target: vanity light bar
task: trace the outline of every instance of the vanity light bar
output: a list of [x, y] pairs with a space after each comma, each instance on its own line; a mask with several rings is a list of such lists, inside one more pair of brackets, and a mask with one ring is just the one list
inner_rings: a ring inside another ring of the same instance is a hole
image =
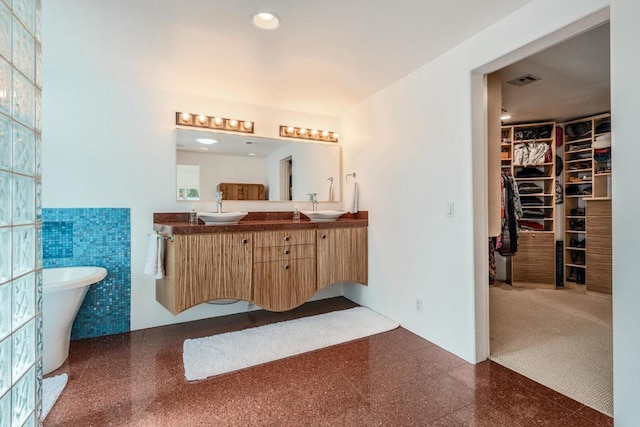
[[280, 125], [280, 136], [283, 137], [314, 140], [329, 142], [338, 142], [339, 134], [335, 132], [327, 131], [323, 131], [315, 129], [310, 129], [290, 126], [286, 126]]
[[188, 126], [211, 129], [247, 133], [254, 133], [254, 124], [250, 121], [231, 119], [214, 116], [199, 115], [188, 113], [176, 112], [176, 125]]

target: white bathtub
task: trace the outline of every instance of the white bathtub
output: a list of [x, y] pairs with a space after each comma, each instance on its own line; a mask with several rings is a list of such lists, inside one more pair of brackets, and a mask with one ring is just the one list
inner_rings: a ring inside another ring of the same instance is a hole
[[107, 269], [100, 267], [64, 267], [62, 268], [51, 268], [43, 269], [43, 371], [45, 375], [61, 366], [68, 357], [71, 331], [72, 325], [75, 318], [90, 285], [101, 281], [107, 274]]

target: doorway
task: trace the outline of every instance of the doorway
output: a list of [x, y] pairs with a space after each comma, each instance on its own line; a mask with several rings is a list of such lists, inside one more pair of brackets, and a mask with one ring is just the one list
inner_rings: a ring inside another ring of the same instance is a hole
[[[574, 118], [590, 116], [608, 110], [608, 107], [595, 106], [592, 104], [577, 101], [578, 95], [573, 98], [569, 97], [560, 102], [550, 102], [547, 107], [536, 112], [532, 106], [535, 102], [523, 102], [522, 108], [510, 108], [506, 105], [508, 112], [512, 114], [513, 119], [510, 123], [534, 123], [546, 120], [552, 120], [560, 123]], [[483, 319], [479, 317], [479, 321], [485, 320], [487, 329], [487, 334], [483, 337], [481, 329], [478, 335], [479, 338], [486, 338], [486, 352], [485, 356], [490, 358], [495, 359], [495, 336], [494, 332], [498, 329], [494, 322], [508, 322], [510, 318], [509, 314], [505, 314], [496, 309], [495, 303], [510, 304], [514, 304], [514, 301], [521, 302], [520, 294], [524, 294], [524, 291], [511, 287], [509, 295], [505, 294], [501, 295], [497, 298], [493, 298], [492, 292], [476, 288], [476, 303], [482, 317], [482, 310], [487, 316]], [[535, 303], [540, 303], [549, 306], [553, 306], [558, 313], [563, 315], [573, 310], [570, 306], [566, 306], [562, 300], [565, 296], [569, 296], [568, 301], [570, 304], [572, 298], [568, 295], [563, 295], [560, 298], [558, 293], [557, 295], [540, 297], [539, 295], [527, 302], [514, 313], [511, 314], [511, 318], [516, 325], [515, 330], [510, 332], [513, 339], [509, 345], [514, 346], [530, 344], [519, 343], [517, 338], [520, 338], [524, 332], [531, 328], [531, 324], [526, 322], [523, 315], [527, 310], [533, 307]], [[567, 390], [561, 387], [548, 384], [545, 379], [534, 377], [537, 375], [531, 365], [537, 365], [546, 370], [550, 371], [557, 366], [559, 361], [567, 361], [571, 364], [578, 365], [583, 364], [578, 357], [573, 357], [570, 351], [564, 354], [561, 348], [560, 352], [561, 356], [556, 355], [549, 355], [546, 360], [542, 360], [540, 355], [533, 355], [531, 364], [520, 369], [518, 369], [512, 364], [513, 360], [509, 360], [508, 357], [498, 362], [508, 367], [550, 387], [577, 400], [575, 396], [571, 396]], [[611, 362], [612, 358], [610, 333], [611, 327], [609, 322], [609, 336], [597, 337], [601, 342], [605, 342], [608, 348], [608, 358], [610, 362], [608, 366], [594, 365], [587, 367], [587, 371], [590, 369], [606, 369], [609, 373], [607, 390], [603, 391], [604, 396], [597, 396], [595, 400], [605, 400], [605, 403], [581, 402], [612, 416], [612, 369]], [[608, 25], [604, 22], [599, 23], [604, 25], [591, 26], [580, 31], [576, 31], [569, 37], [563, 37], [554, 43], [550, 42], [544, 47], [551, 47], [555, 50], [560, 50], [562, 44], [568, 43], [577, 46], [576, 42], [583, 37], [587, 39], [597, 33], [606, 33], [608, 37]], [[476, 286], [486, 286], [488, 281], [488, 266], [486, 261], [488, 258], [488, 249], [476, 246]], [[546, 320], [551, 329], [557, 331], [554, 326], [563, 326], [574, 321], [574, 318], [568, 318], [564, 317], [554, 320], [543, 316], [542, 320], [538, 319], [537, 321], [542, 322]], [[578, 335], [581, 333], [580, 328], [584, 328], [587, 335], [587, 339], [593, 339], [599, 332], [589, 338], [588, 331], [589, 325], [583, 317], [583, 322], [574, 324], [574, 335]], [[508, 67], [495, 67], [491, 72], [501, 71], [505, 72], [510, 67], [517, 69], [518, 65], [526, 66], [527, 59], [512, 62]], [[487, 172], [486, 160], [487, 158], [487, 148], [485, 147], [482, 152], [474, 150], [474, 162], [477, 162], [480, 155], [484, 160], [484, 172]], [[603, 300], [595, 301], [588, 301], [583, 304], [593, 304], [586, 312], [597, 312]], [[570, 376], [568, 370], [564, 371], [561, 369], [552, 375], [558, 378]], [[484, 212], [484, 220], [488, 218], [487, 209], [487, 202], [485, 200], [482, 204]], [[557, 68], [559, 64], [551, 62], [547, 65], [547, 69]], [[570, 73], [564, 77], [578, 80], [576, 77], [581, 75]], [[546, 78], [543, 76], [538, 76], [534, 73], [521, 70], [523, 76], [529, 74], [539, 77]], [[480, 263], [480, 254], [487, 254], [484, 258], [484, 267]], [[573, 102], [577, 107], [568, 111], [567, 105], [571, 105]], [[487, 187], [481, 190], [486, 200], [487, 195]], [[543, 51], [539, 51], [536, 55], [534, 55], [529, 58], [534, 60]], [[479, 185], [475, 183], [474, 194], [479, 190]], [[540, 311], [533, 309], [531, 315], [539, 314]], [[545, 74], [545, 70], [543, 66], [542, 71], [535, 71], [540, 74]], [[560, 226], [558, 235], [562, 238], [562, 228]], [[605, 313], [603, 317], [612, 317], [609, 310], [609, 314]], [[580, 56], [581, 52], [579, 49], [574, 55]], [[475, 208], [479, 208], [479, 203], [474, 203]], [[589, 82], [587, 80], [584, 87], [588, 87]], [[558, 213], [562, 215], [562, 209], [558, 209]], [[476, 220], [476, 226], [480, 227], [480, 223]], [[481, 235], [476, 232], [476, 240]], [[564, 221], [560, 220], [557, 224], [563, 224]], [[506, 298], [507, 295], [509, 298], [516, 297], [516, 300]], [[584, 314], [577, 313], [578, 318]], [[535, 321], [534, 316], [528, 320]], [[480, 274], [484, 274], [484, 278], [479, 277]], [[593, 388], [590, 384], [586, 388]], [[523, 323], [517, 323], [522, 320], [525, 320]], [[484, 221], [484, 227], [486, 228], [486, 221]], [[482, 185], [486, 185], [486, 179]], [[520, 114], [519, 118], [515, 113]], [[607, 69], [608, 67], [608, 57], [607, 59]], [[557, 69], [553, 71], [562, 71]], [[485, 73], [490, 70], [484, 70]], [[552, 322], [558, 322], [556, 325]], [[566, 102], [564, 106], [562, 102]]]

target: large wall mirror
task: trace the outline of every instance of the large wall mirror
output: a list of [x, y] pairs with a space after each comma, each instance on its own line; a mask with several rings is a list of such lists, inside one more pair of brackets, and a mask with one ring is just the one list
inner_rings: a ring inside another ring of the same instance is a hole
[[292, 141], [248, 135], [178, 128], [176, 132], [176, 200], [214, 201], [216, 192], [222, 189], [224, 200], [307, 201], [310, 193], [317, 193], [318, 201], [340, 201], [341, 189], [341, 147], [335, 143], [327, 143], [303, 141]]

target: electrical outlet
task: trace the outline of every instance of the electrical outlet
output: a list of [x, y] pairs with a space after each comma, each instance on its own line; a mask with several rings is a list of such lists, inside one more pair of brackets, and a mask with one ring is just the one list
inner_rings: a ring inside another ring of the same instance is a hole
[[415, 300], [415, 308], [416, 312], [422, 312], [422, 298], [418, 297], [416, 297]]

